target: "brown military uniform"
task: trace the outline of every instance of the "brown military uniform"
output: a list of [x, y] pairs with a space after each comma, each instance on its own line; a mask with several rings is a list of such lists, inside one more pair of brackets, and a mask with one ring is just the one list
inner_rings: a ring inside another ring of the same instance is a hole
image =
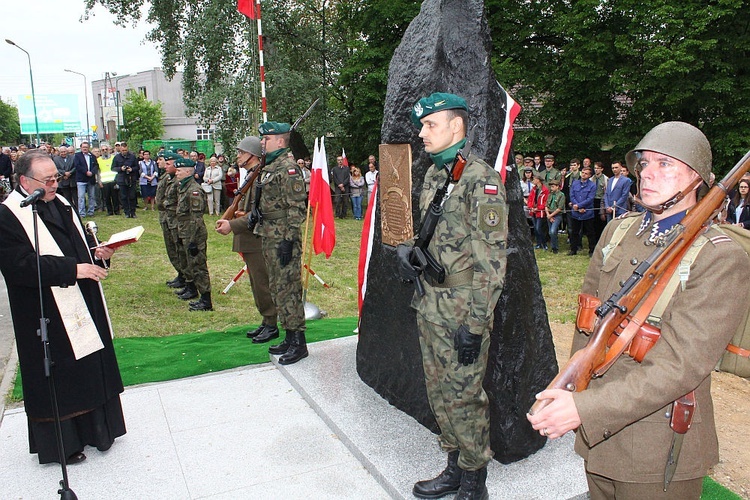
[[[702, 478], [718, 460], [718, 446], [710, 391], [711, 373], [742, 318], [743, 310], [736, 304], [748, 304], [747, 277], [737, 270], [749, 268], [750, 260], [737, 244], [723, 237], [707, 242], [693, 264], [684, 290], [678, 288], [663, 314], [660, 339], [640, 364], [624, 354], [603, 377], [592, 380], [587, 390], [573, 395], [582, 422], [576, 439], [575, 450], [585, 459], [587, 473], [626, 483], [655, 483], [655, 491], [663, 486], [665, 467], [673, 433], [669, 426], [668, 415], [672, 401], [695, 389], [697, 404], [692, 427], [686, 434], [673, 481], [686, 481]], [[607, 226], [597, 246], [584, 281], [583, 291], [605, 300], [620, 288], [619, 282], [630, 277], [635, 267], [652, 253], [653, 247], [644, 244], [651, 232], [647, 229], [638, 236], [639, 223], [634, 224], [603, 264], [602, 248], [608, 244], [619, 221], [614, 221]], [[573, 353], [586, 344], [587, 337], [577, 332], [573, 342]], [[731, 301], [716, 300], [715, 290], [722, 290], [722, 296], [733, 297]], [[718, 235], [710, 229], [706, 235], [710, 239]]]
[[[243, 259], [247, 266], [249, 278], [256, 307], [263, 318], [263, 324], [273, 326], [277, 324], [277, 311], [271, 293], [268, 274], [263, 256], [262, 243], [262, 238], [248, 230], [248, 215], [252, 207], [252, 198], [255, 190], [251, 188], [241, 202], [241, 209], [246, 214], [229, 222], [233, 235], [233, 243], [232, 250], [242, 254]], [[251, 171], [247, 171], [249, 176]]]

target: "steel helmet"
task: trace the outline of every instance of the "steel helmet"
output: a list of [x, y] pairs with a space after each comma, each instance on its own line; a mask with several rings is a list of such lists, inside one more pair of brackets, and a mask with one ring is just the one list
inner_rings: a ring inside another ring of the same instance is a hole
[[663, 123], [651, 129], [641, 140], [634, 149], [627, 153], [626, 160], [628, 168], [632, 171], [638, 170], [639, 152], [644, 151], [651, 151], [667, 155], [685, 163], [698, 174], [704, 182], [708, 185], [711, 172], [712, 156], [710, 144], [705, 135], [697, 128], [685, 122], [673, 121]]
[[262, 157], [262, 151], [261, 142], [259, 138], [255, 136], [248, 136], [241, 140], [237, 147], [238, 150], [250, 153], [254, 156], [258, 157]]

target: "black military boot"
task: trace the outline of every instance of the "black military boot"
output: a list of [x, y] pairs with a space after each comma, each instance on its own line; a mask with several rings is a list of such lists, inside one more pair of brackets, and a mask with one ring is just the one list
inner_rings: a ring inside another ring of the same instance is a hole
[[458, 466], [459, 450], [448, 452], [448, 463], [446, 468], [436, 477], [432, 479], [416, 482], [413, 488], [413, 495], [419, 498], [425, 498], [434, 499], [458, 492], [461, 485], [462, 471]]
[[293, 364], [308, 356], [308, 350], [306, 346], [305, 331], [293, 331], [287, 333], [287, 337], [291, 336], [289, 349], [279, 358], [279, 363], [282, 365], [286, 365]]
[[189, 309], [191, 311], [211, 311], [212, 309], [211, 292], [207, 292], [202, 294], [201, 295], [200, 300], [190, 304]]
[[258, 344], [267, 342], [271, 340], [279, 337], [279, 331], [276, 325], [271, 326], [266, 324], [264, 327], [264, 331], [254, 338], [253, 337], [252, 342]]
[[186, 283], [183, 276], [179, 274], [172, 280], [166, 282], [166, 285], [171, 288], [175, 288], [177, 289], [184, 288], [184, 287]]
[[182, 300], [187, 300], [195, 298], [199, 295], [197, 290], [193, 282], [187, 282], [185, 287], [182, 292], [177, 296]]
[[455, 498], [457, 500], [489, 500], [489, 495], [486, 486], [487, 470], [486, 466], [476, 471], [463, 471], [460, 488]]
[[283, 354], [286, 353], [291, 345], [291, 339], [296, 332], [287, 330], [285, 334], [285, 339], [279, 344], [269, 346], [269, 353], [275, 355]]
[[248, 331], [246, 334], [247, 338], [251, 338], [251, 339], [256, 337], [262, 333], [266, 327], [266, 325], [262, 323], [261, 324], [261, 325], [256, 328], [256, 329]]

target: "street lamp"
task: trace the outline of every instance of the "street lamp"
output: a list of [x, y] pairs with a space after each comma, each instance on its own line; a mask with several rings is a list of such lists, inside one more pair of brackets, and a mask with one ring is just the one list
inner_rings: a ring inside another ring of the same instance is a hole
[[31, 86], [34, 115], [36, 131], [36, 137], [37, 145], [41, 144], [38, 121], [36, 104], [34, 86], [33, 76], [30, 56], [29, 52], [24, 49], [16, 44], [16, 43], [9, 39], [5, 39], [6, 43], [14, 46], [25, 53], [28, 57]]
[[[115, 101], [117, 114], [116, 133], [116, 140], [119, 140], [120, 116], [119, 88], [118, 85], [120, 79], [130, 76], [129, 74], [125, 74], [127, 75], [116, 76], [115, 81]], [[116, 72], [111, 74], [116, 75]]]
[[90, 141], [90, 133], [89, 112], [88, 108], [87, 85], [87, 81], [86, 76], [82, 73], [68, 69], [65, 69], [64, 71], [80, 75], [84, 78], [85, 103], [86, 113], [86, 137], [87, 141]]

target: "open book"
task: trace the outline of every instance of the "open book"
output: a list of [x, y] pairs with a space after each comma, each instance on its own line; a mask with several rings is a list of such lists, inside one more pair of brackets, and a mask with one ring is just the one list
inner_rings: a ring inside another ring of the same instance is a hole
[[139, 239], [144, 232], [144, 226], [138, 226], [112, 235], [108, 241], [100, 243], [100, 247], [108, 247], [114, 249], [133, 243], [139, 240]]

